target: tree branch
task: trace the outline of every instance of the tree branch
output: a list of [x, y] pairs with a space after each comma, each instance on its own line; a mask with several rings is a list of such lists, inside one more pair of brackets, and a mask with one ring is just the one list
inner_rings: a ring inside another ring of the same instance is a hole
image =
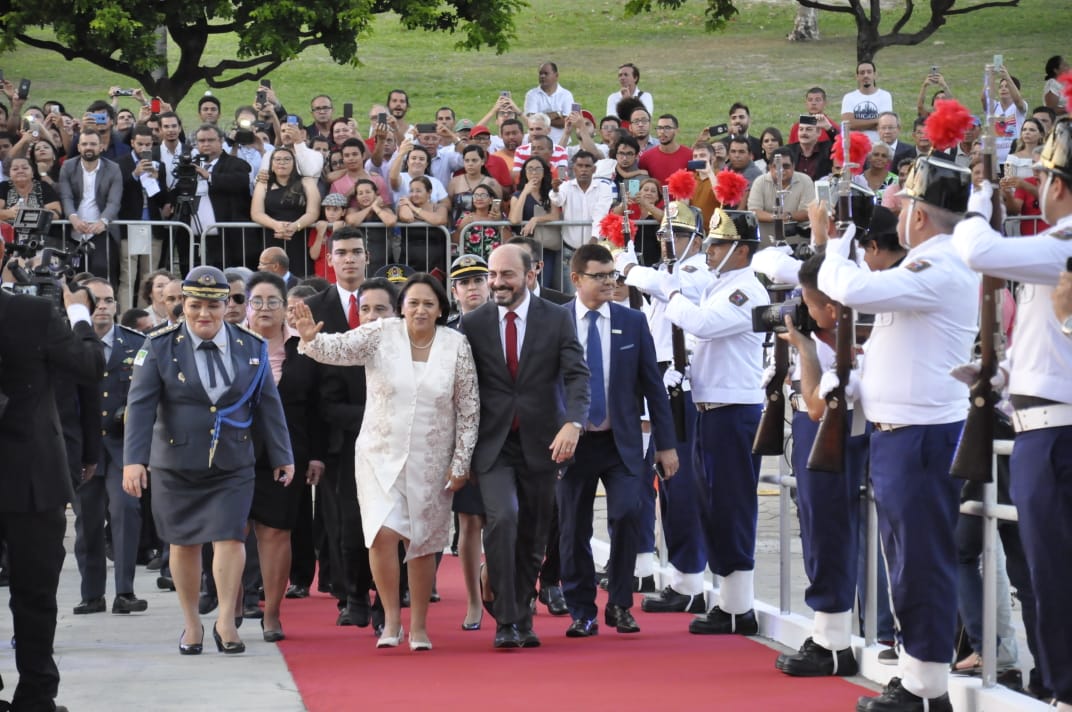
[[[247, 69], [269, 61], [275, 61], [274, 69], [282, 63], [282, 59], [275, 59], [276, 54], [268, 54], [244, 60], [224, 60], [211, 67], [204, 67], [205, 71], [211, 74], [219, 74], [225, 71]], [[308, 47], [319, 44], [319, 40], [314, 37], [310, 37], [300, 42], [295, 50], [294, 55], [298, 54]], [[218, 87], [230, 86], [233, 84], [222, 84]], [[252, 75], [250, 79], [256, 79]]]
[[973, 11], [990, 8], [1003, 7], [1013, 7], [1019, 5], [1019, 0], [994, 0], [994, 1], [956, 9], [950, 9], [946, 11], [945, 15], [952, 15], [965, 14]]
[[[276, 69], [282, 64], [282, 60], [278, 59], [274, 59], [268, 64], [261, 68], [259, 72], [245, 72], [228, 78], [224, 80], [219, 80], [212, 76], [206, 77], [206, 83], [213, 88], [227, 88], [243, 82], [258, 80], [262, 76]], [[264, 55], [256, 61], [260, 62], [268, 61], [273, 55]]]
[[72, 50], [65, 45], [55, 42], [34, 37], [20, 32], [16, 37], [21, 43], [40, 49], [55, 52], [67, 60], [84, 59], [93, 63], [111, 72], [127, 76], [138, 81], [144, 86], [151, 86], [153, 80], [148, 72], [137, 71], [131, 64], [113, 58], [112, 56], [96, 50], [83, 49], [79, 51]]
[[900, 19], [896, 23], [892, 29], [892, 33], [895, 34], [899, 33], [911, 18], [914, 11], [914, 0], [906, 0], [906, 8], [904, 13]]
[[854, 7], [839, 5], [833, 5], [815, 0], [797, 0], [798, 4], [809, 8], [833, 12], [838, 12], [850, 14], [855, 14]]

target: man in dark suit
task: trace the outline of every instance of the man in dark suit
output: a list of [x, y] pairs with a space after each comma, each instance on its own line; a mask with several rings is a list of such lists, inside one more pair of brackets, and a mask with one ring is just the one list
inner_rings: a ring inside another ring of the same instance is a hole
[[81, 292], [63, 295], [73, 327], [69, 328], [47, 300], [0, 292], [0, 390], [8, 400], [0, 418], [0, 521], [0, 538], [6, 541], [10, 566], [10, 606], [17, 645], [15, 655], [19, 678], [11, 704], [14, 710], [66, 710], [54, 705], [60, 675], [52, 656], [57, 614], [56, 592], [64, 558], [65, 506], [73, 497], [66, 454], [53, 396], [53, 378], [62, 373], [89, 385], [99, 380], [104, 369], [103, 349], [90, 324], [88, 295]]
[[290, 271], [290, 260], [285, 250], [277, 246], [271, 246], [264, 249], [259, 255], [258, 270], [270, 272], [279, 276], [283, 279], [288, 291], [301, 282], [300, 278]]
[[487, 518], [484, 541], [497, 628], [494, 644], [497, 648], [535, 647], [541, 644], [532, 631], [530, 603], [546, 545], [558, 468], [573, 456], [589, 407], [588, 372], [570, 313], [530, 293], [526, 283], [535, 273], [529, 254], [518, 245], [504, 245], [491, 252], [489, 279], [494, 300], [462, 317], [461, 326], [472, 346], [481, 392], [481, 424], [471, 468], [478, 480]]
[[585, 423], [585, 434], [578, 444], [574, 462], [565, 470], [557, 492], [560, 532], [563, 590], [573, 622], [567, 631], [567, 637], [586, 637], [596, 634], [596, 590], [591, 546], [594, 496], [600, 479], [606, 489], [608, 526], [611, 534], [606, 624], [621, 633], [634, 633], [640, 630], [630, 611], [633, 595], [633, 569], [644, 523], [642, 501], [653, 473], [642, 446], [641, 419], [645, 400], [650, 414], [656, 451], [655, 458], [665, 479], [677, 472], [676, 435], [652, 337], [642, 312], [612, 303], [617, 275], [611, 253], [602, 245], [586, 244], [577, 249], [571, 260], [571, 279], [578, 297], [568, 304], [589, 367], [591, 404]]
[[[324, 498], [324, 521], [334, 576], [332, 583], [340, 608], [337, 625], [368, 626], [374, 614], [369, 595], [372, 584], [372, 573], [364, 541], [356, 492], [354, 448], [364, 415], [365, 379], [363, 368], [319, 365], [321, 416], [329, 431], [328, 458], [319, 492]], [[349, 227], [335, 231], [329, 243], [329, 260], [336, 273], [337, 284], [305, 300], [316, 321], [324, 321], [324, 333], [340, 333], [356, 327], [360, 324], [358, 290], [364, 281], [367, 253], [362, 231]], [[376, 627], [382, 626], [381, 615], [376, 615]]]
[[[119, 156], [116, 161], [120, 169], [123, 189], [118, 219], [126, 221], [159, 221], [170, 215], [169, 195], [165, 189], [168, 183], [167, 168], [160, 160], [159, 148], [154, 146], [152, 129], [140, 123], [131, 129], [130, 150]], [[135, 307], [137, 288], [149, 272], [160, 267], [169, 268], [172, 251], [166, 227], [136, 226], [121, 226], [122, 238], [120, 245], [119, 284], [117, 295], [124, 308]], [[137, 247], [149, 247], [149, 254], [130, 255], [130, 244], [140, 242], [148, 243]], [[166, 264], [161, 264], [161, 254], [166, 243], [168, 247]], [[142, 235], [147, 239], [139, 240]]]
[[145, 611], [148, 602], [135, 596], [133, 587], [138, 544], [141, 526], [141, 512], [138, 500], [122, 491], [124, 412], [136, 353], [145, 340], [144, 334], [115, 324], [116, 301], [111, 285], [101, 277], [83, 283], [92, 293], [96, 301], [92, 322], [95, 333], [104, 345], [106, 370], [99, 386], [101, 406], [93, 411], [100, 434], [100, 449], [94, 474], [82, 481], [76, 490], [76, 531], [75, 552], [82, 580], [82, 602], [75, 610], [76, 614], [104, 611], [107, 570], [104, 524], [106, 512], [109, 517], [114, 556], [115, 597], [112, 608], [113, 613], [122, 614]]
[[917, 155], [917, 148], [911, 144], [899, 140], [902, 126], [898, 113], [890, 111], [879, 114], [877, 128], [880, 140], [888, 146], [891, 156], [889, 164], [889, 170], [896, 173], [901, 160], [908, 159], [914, 159]]
[[249, 185], [250, 164], [223, 152], [224, 133], [214, 124], [202, 124], [195, 134], [198, 155], [194, 165], [198, 177], [194, 210], [197, 221], [194, 231], [201, 239], [201, 252], [205, 264], [221, 267], [245, 266], [255, 271], [260, 248], [260, 229], [249, 230], [249, 239], [245, 240], [243, 228], [212, 230], [205, 234], [206, 229], [216, 223], [249, 222], [251, 197]]
[[[91, 131], [82, 131], [78, 141], [79, 159], [65, 161], [60, 172], [59, 190], [63, 210], [71, 224], [73, 236], [77, 239], [87, 239], [95, 246], [89, 257], [88, 270], [97, 276], [108, 278], [114, 287], [118, 286], [120, 253], [118, 231], [108, 223], [118, 218], [123, 188], [121, 172], [116, 164], [100, 155], [100, 135]], [[86, 184], [93, 184], [92, 192], [85, 190]]]
[[541, 285], [541, 275], [544, 264], [542, 257], [542, 246], [534, 237], [518, 235], [510, 239], [507, 243], [517, 245], [525, 249], [533, 263], [534, 267], [533, 273], [528, 283], [528, 288], [537, 296], [558, 305], [562, 305], [570, 301], [570, 297], [563, 292]]
[[814, 181], [819, 180], [829, 175], [833, 168], [833, 162], [831, 157], [832, 143], [826, 139], [828, 134], [817, 126], [817, 117], [810, 115], [800, 115], [798, 129], [798, 142], [788, 144], [793, 162], [794, 171], [805, 174]]

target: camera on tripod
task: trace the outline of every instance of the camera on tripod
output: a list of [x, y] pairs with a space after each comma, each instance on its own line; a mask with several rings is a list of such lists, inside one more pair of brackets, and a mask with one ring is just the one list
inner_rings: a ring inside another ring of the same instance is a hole
[[174, 170], [176, 192], [179, 199], [190, 201], [196, 194], [199, 175], [196, 170], [197, 164], [203, 163], [205, 159], [203, 153], [193, 157], [188, 149], [177, 156], [177, 160]]

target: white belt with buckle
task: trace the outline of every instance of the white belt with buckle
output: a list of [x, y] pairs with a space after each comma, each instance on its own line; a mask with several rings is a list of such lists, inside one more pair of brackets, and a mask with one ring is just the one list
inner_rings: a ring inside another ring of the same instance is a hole
[[696, 408], [700, 413], [705, 412], [717, 409], [727, 405], [723, 403], [716, 403], [698, 402], [694, 404]]
[[907, 424], [874, 423], [874, 428], [882, 432], [891, 432], [903, 428], [910, 426]]
[[1016, 433], [1049, 428], [1072, 426], [1072, 405], [1064, 404], [1048, 405], [1015, 410], [1011, 416]]

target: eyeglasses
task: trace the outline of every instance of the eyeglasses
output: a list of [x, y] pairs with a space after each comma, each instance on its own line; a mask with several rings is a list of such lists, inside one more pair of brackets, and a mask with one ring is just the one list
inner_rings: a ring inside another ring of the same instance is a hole
[[585, 272], [579, 273], [596, 281], [617, 281], [619, 274], [617, 271], [609, 271], [611, 272], [597, 273], [587, 273]]
[[233, 302], [238, 305], [243, 305], [246, 301], [246, 295], [242, 293], [237, 293], [229, 295], [229, 300]]
[[668, 131], [675, 130], [676, 127], [669, 125], [660, 125], [656, 126], [656, 131]]
[[316, 106], [312, 107], [313, 112], [325, 111], [329, 111], [334, 107], [330, 106]]
[[281, 308], [284, 304], [282, 299], [274, 297], [269, 298], [266, 300], [260, 297], [255, 297], [250, 300], [250, 305], [256, 310], [261, 310], [265, 309], [273, 311]]

